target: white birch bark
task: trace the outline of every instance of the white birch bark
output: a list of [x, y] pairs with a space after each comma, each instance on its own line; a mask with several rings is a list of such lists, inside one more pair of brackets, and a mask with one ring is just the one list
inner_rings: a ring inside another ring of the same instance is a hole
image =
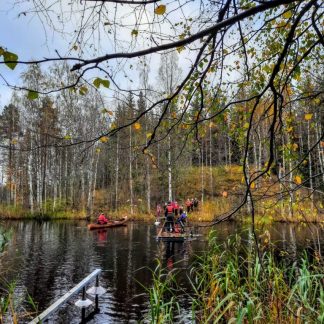
[[119, 177], [119, 133], [117, 133], [116, 148], [116, 166], [115, 183], [115, 209], [118, 210], [118, 195]]
[[132, 166], [132, 129], [130, 125], [129, 130], [129, 135], [130, 133], [129, 142], [129, 177], [130, 195], [130, 212], [132, 216], [134, 211], [133, 208], [133, 183]]
[[35, 212], [34, 211], [34, 202], [33, 195], [34, 197], [33, 189], [33, 185], [32, 166], [32, 155], [33, 153], [32, 148], [32, 144], [31, 146], [31, 150], [29, 151], [27, 168], [28, 178], [29, 196], [29, 205], [31, 213]]
[[171, 201], [172, 201], [172, 173], [171, 150], [171, 137], [169, 133], [168, 138], [168, 200]]

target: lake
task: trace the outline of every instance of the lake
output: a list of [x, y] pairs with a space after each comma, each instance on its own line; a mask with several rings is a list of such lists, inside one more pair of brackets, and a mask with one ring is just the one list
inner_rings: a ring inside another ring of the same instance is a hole
[[[46, 222], [26, 221], [5, 221], [2, 226], [12, 231], [11, 239], [0, 259], [0, 271], [2, 279], [7, 282], [15, 282], [14, 292], [19, 305], [18, 309], [21, 314], [26, 310], [31, 310], [31, 306], [26, 302], [28, 293], [37, 305], [40, 313], [98, 267], [103, 271], [100, 277], [100, 283], [108, 292], [99, 299], [100, 312], [88, 323], [124, 323], [145, 320], [149, 305], [144, 287], [149, 287], [151, 283], [151, 269], [155, 269], [158, 259], [168, 270], [179, 269], [179, 282], [185, 289], [188, 284], [185, 271], [195, 258], [205, 250], [208, 228], [194, 228], [194, 239], [179, 243], [156, 242], [156, 228], [152, 224], [128, 222], [128, 226], [103, 230], [88, 231], [86, 222], [74, 221], [50, 221]], [[259, 234], [267, 229], [270, 233], [271, 241], [275, 243], [279, 251], [284, 250], [288, 262], [294, 261], [304, 248], [312, 255], [313, 249], [323, 256], [324, 231], [320, 226], [277, 223], [258, 228]], [[233, 233], [241, 233], [244, 242], [249, 243], [249, 231], [236, 222], [228, 222], [214, 226], [219, 242], [227, 240]], [[80, 323], [80, 311], [74, 304], [75, 298], [51, 317], [49, 323]], [[183, 309], [183, 322], [190, 318], [190, 300], [181, 295], [181, 305]], [[25, 317], [20, 323], [28, 322], [32, 317]]]

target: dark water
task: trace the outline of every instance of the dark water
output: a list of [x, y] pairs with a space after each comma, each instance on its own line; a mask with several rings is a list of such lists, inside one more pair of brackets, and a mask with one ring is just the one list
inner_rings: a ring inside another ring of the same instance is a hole
[[[0, 259], [0, 275], [8, 282], [16, 281], [15, 292], [18, 302], [26, 300], [28, 293], [37, 305], [39, 312], [43, 310], [74, 286], [95, 269], [99, 267], [103, 270], [100, 281], [101, 285], [107, 289], [107, 293], [100, 298], [100, 312], [89, 323], [121, 323], [134, 322], [145, 319], [148, 307], [148, 299], [145, 294], [145, 290], [140, 284], [149, 287], [151, 282], [151, 269], [156, 268], [156, 260], [160, 260], [164, 266], [170, 269], [179, 268], [185, 275], [185, 270], [198, 253], [198, 256], [206, 247], [206, 229], [199, 229], [201, 236], [197, 236], [194, 240], [181, 243], [168, 244], [156, 241], [156, 230], [153, 225], [141, 223], [130, 223], [125, 227], [115, 228], [98, 231], [87, 231], [86, 223], [66, 221], [45, 222], [41, 223], [29, 221], [27, 222], [7, 222], [2, 226], [13, 229], [11, 239]], [[300, 226], [284, 224], [276, 224], [268, 227], [271, 237], [271, 241], [276, 243], [279, 250], [285, 250], [288, 258], [295, 259], [302, 249], [314, 250], [323, 255], [324, 231], [320, 226]], [[74, 306], [74, 299], [51, 318], [50, 323], [80, 323], [80, 310]], [[242, 232], [242, 228], [237, 223], [223, 223], [214, 228], [220, 241], [227, 240], [232, 233]], [[190, 307], [185, 297], [181, 302], [184, 309], [190, 315]], [[244, 241], [248, 240], [248, 230], [243, 230]], [[23, 301], [20, 308], [31, 309]], [[187, 285], [183, 274], [182, 285]], [[30, 317], [20, 322], [29, 322]], [[261, 234], [266, 228], [259, 228]]]

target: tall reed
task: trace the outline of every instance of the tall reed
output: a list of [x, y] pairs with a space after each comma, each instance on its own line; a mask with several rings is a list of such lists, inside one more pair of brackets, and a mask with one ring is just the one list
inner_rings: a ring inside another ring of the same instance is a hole
[[[239, 236], [234, 236], [224, 243], [218, 245], [216, 235], [211, 232], [207, 251], [192, 264], [188, 272], [188, 277], [192, 288], [189, 294], [191, 301], [193, 323], [308, 323], [324, 323], [324, 280], [323, 263], [320, 257], [315, 258], [311, 261], [305, 253], [296, 261], [280, 258], [274, 247], [265, 239], [260, 251], [256, 251], [253, 239], [244, 244]], [[154, 282], [151, 293], [161, 286], [167, 291], [169, 283], [159, 273], [155, 273]], [[175, 308], [165, 308], [165, 312], [173, 312]], [[173, 314], [163, 314], [164, 318], [172, 318]], [[153, 299], [152, 307], [157, 307]], [[175, 295], [180, 293], [172, 290]]]

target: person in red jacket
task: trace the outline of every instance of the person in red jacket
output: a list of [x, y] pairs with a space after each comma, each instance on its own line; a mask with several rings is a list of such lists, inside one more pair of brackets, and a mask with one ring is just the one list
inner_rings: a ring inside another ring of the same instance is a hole
[[168, 202], [168, 203], [165, 210], [166, 221], [165, 226], [168, 231], [173, 232], [174, 230], [174, 208], [171, 202]]
[[97, 224], [104, 225], [102, 224], [107, 224], [108, 222], [108, 220], [103, 213], [101, 213], [98, 218], [97, 220]]

